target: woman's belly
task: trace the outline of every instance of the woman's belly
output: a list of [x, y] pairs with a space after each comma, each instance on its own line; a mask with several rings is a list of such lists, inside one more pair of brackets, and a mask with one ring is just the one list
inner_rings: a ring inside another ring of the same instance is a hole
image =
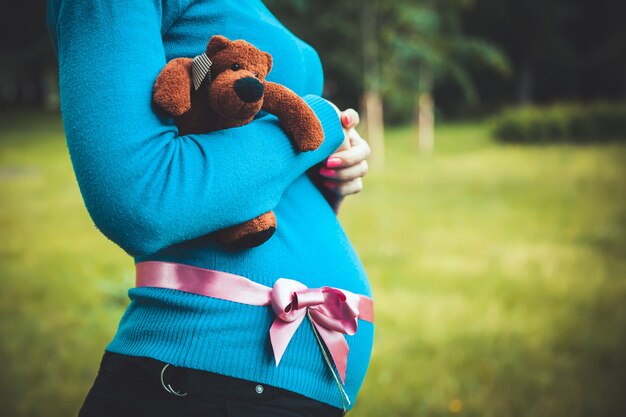
[[202, 268], [219, 270], [244, 276], [257, 282], [271, 287], [278, 278], [290, 278], [301, 282], [311, 288], [326, 286], [338, 287], [360, 294], [372, 296], [365, 271], [349, 240], [329, 205], [305, 174], [296, 180], [284, 193], [279, 204], [274, 210], [277, 220], [277, 230], [271, 238], [259, 247], [241, 251], [230, 251], [222, 248], [211, 235], [203, 237], [167, 248], [153, 255], [136, 259], [137, 261], [154, 260], [162, 260], [192, 265]]

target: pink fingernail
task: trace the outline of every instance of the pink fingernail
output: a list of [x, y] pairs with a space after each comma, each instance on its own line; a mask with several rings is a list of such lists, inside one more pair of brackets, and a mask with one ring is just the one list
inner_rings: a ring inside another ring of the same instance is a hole
[[325, 187], [333, 189], [337, 186], [336, 185], [334, 182], [330, 181], [323, 181], [324, 186], [327, 186]]
[[346, 115], [344, 116], [343, 117], [343, 122], [344, 126], [348, 126], [352, 124], [353, 119], [352, 118], [350, 115]]
[[330, 169], [322, 168], [321, 167], [320, 171], [319, 171], [321, 175], [332, 177], [335, 175], [335, 171]]
[[329, 158], [326, 163], [327, 167], [331, 168], [339, 166], [342, 164], [342, 160], [339, 158]]

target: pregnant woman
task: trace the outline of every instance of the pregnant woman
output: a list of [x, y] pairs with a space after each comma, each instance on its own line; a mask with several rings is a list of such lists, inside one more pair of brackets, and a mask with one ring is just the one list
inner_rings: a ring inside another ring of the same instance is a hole
[[[365, 272], [334, 213], [344, 195], [358, 192], [367, 169], [368, 146], [354, 129], [359, 117], [354, 111], [338, 112], [332, 104], [321, 98], [323, 75], [318, 53], [283, 27], [260, 0], [48, 0], [48, 22], [59, 63], [62, 112], [71, 159], [87, 209], [100, 231], [135, 258], [138, 284], [128, 292], [131, 300], [112, 342], [107, 346], [97, 377], [81, 409], [80, 416], [340, 416], [352, 407], [366, 372], [371, 353], [374, 327], [370, 289]], [[152, 84], [167, 61], [177, 57], [195, 57], [203, 52], [208, 38], [218, 34], [247, 41], [273, 56], [274, 67], [267, 78], [294, 90], [312, 108], [322, 124], [325, 138], [320, 149], [296, 154], [275, 116], [262, 114], [246, 126], [203, 134], [181, 135], [171, 121], [158, 117], [151, 105]], [[258, 247], [236, 251], [224, 249], [213, 236], [215, 231], [246, 221], [273, 209], [279, 225], [273, 237]]]

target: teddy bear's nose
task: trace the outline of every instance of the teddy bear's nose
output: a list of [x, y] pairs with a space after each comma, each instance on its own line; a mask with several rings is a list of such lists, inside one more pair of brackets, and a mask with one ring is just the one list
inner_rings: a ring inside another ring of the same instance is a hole
[[257, 101], [263, 96], [264, 90], [263, 84], [257, 79], [253, 77], [246, 77], [240, 79], [236, 81], [234, 85], [234, 89], [238, 97], [243, 101], [247, 103], [251, 103]]

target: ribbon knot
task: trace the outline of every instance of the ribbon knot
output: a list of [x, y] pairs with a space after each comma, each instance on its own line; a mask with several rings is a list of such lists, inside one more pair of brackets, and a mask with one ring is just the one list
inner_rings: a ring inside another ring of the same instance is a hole
[[316, 289], [310, 289], [298, 281], [282, 278], [277, 280], [270, 294], [271, 304], [273, 310], [277, 316], [270, 329], [270, 339], [277, 367], [294, 333], [308, 314], [313, 325], [329, 352], [337, 369], [342, 382], [345, 383], [349, 347], [343, 334], [353, 335], [357, 332], [359, 311], [359, 296], [350, 292], [330, 287], [324, 287]]

